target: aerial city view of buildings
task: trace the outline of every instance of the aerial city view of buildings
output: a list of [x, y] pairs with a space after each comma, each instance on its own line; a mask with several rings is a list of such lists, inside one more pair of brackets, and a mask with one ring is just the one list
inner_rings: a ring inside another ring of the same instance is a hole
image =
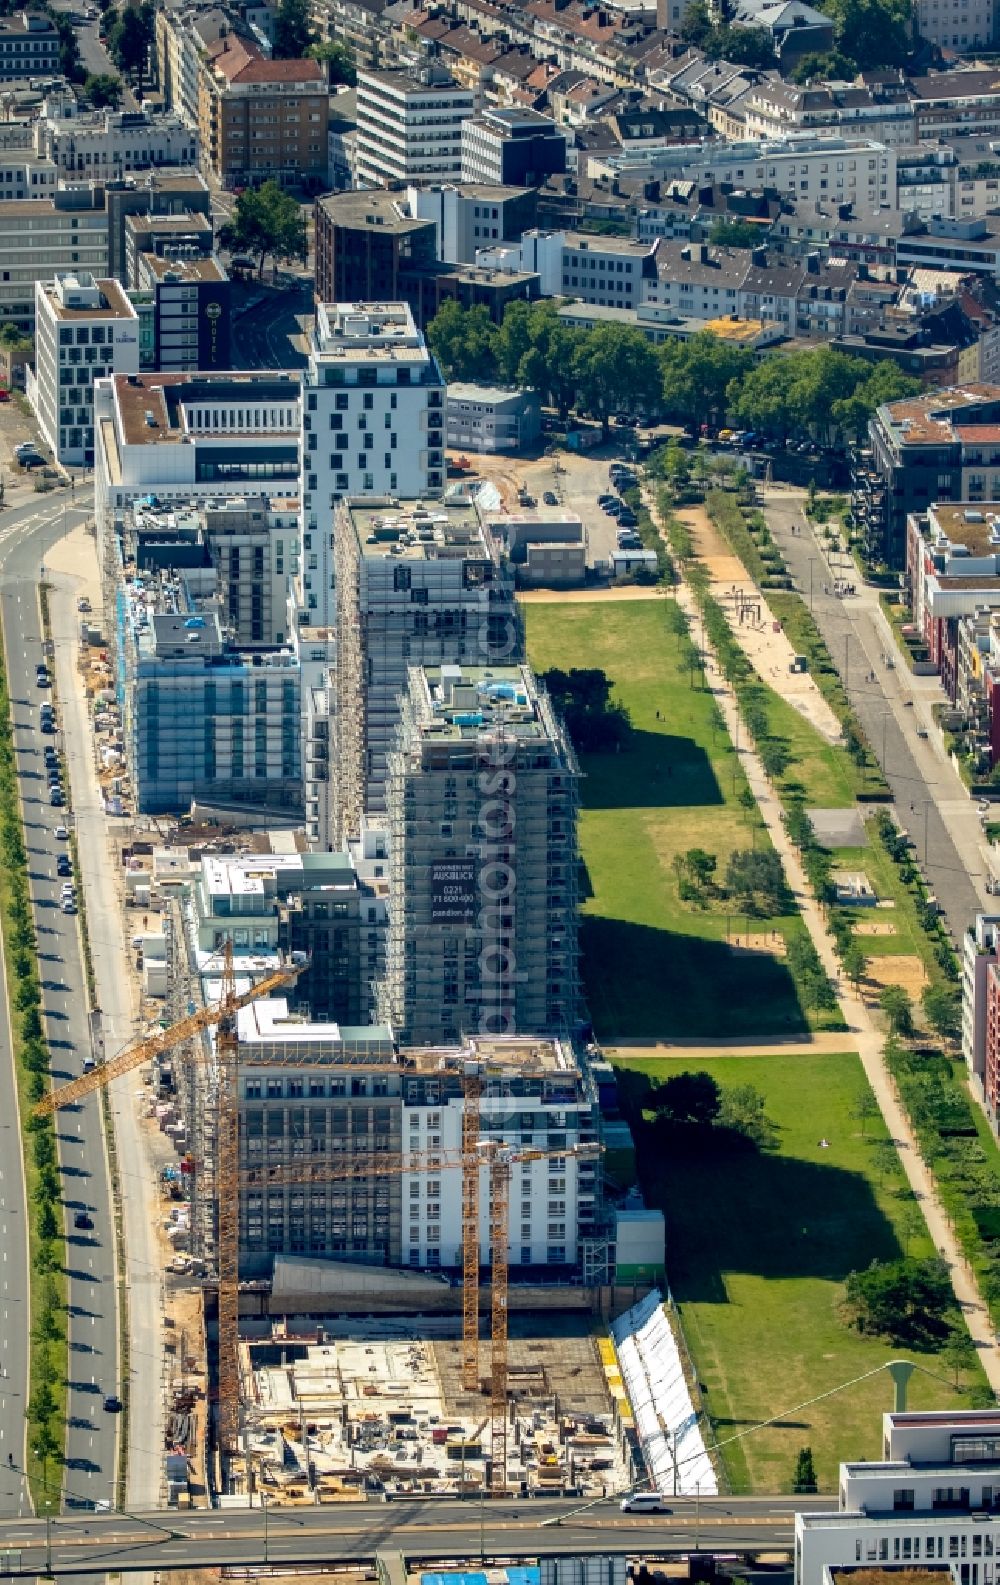
[[600, 1585], [773, 1573], [796, 1585], [995, 1585], [1000, 1581], [1000, 214], [1000, 12], [978, 0], [142, 0], [27, 0], [0, 15], [0, 926], [4, 964], [0, 1104], [9, 1131], [0, 1165], [0, 1571], [12, 1575], [341, 1571], [388, 1585]]

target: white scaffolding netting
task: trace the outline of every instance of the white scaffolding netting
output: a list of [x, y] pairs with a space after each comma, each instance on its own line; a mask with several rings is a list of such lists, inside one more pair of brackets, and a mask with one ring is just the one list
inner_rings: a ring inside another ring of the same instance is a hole
[[665, 1495], [717, 1494], [717, 1476], [707, 1453], [682, 1366], [680, 1354], [663, 1307], [661, 1292], [654, 1290], [612, 1324], [611, 1329], [624, 1382], [632, 1408], [636, 1428], [653, 1486]]

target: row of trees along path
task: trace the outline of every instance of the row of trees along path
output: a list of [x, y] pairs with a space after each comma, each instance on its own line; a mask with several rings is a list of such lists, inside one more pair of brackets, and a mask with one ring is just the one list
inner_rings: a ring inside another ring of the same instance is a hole
[[[889, 1132], [899, 1152], [903, 1170], [923, 1212], [930, 1235], [949, 1268], [953, 1288], [991, 1388], [1000, 1393], [1000, 1353], [985, 1303], [939, 1198], [933, 1175], [924, 1161], [882, 1054], [883, 1036], [863, 998], [841, 983], [833, 943], [817, 901], [812, 896], [797, 851], [786, 833], [780, 803], [753, 748], [739, 748], [742, 765], [776, 852], [780, 855], [794, 898], [827, 974], [838, 987], [839, 1004], [848, 1027], [851, 1046], [855, 1046]], [[735, 696], [718, 665], [714, 650], [705, 638], [706, 680], [721, 710], [732, 741], [739, 744], [741, 723]], [[689, 619], [698, 614], [694, 596], [682, 578], [675, 595]], [[644, 490], [647, 505], [662, 536], [667, 540], [650, 492]], [[742, 741], [749, 735], [743, 726]]]

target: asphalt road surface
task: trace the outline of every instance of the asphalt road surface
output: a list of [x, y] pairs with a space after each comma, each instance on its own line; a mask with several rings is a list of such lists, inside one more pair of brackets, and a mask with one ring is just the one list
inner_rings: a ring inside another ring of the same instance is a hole
[[[855, 710], [888, 780], [902, 823], [909, 829], [933, 894], [937, 896], [954, 940], [959, 944], [982, 904], [935, 802], [927, 780], [895, 718], [896, 700], [888, 690], [880, 655], [885, 646], [867, 606], [856, 600], [837, 598], [812, 533], [804, 525], [803, 502], [772, 496], [766, 502], [767, 520], [801, 594], [808, 602]], [[871, 669], [876, 672], [875, 682], [868, 680]], [[803, 531], [791, 533], [793, 523]]]
[[[89, 1047], [86, 992], [77, 916], [60, 911], [56, 858], [68, 845], [54, 835], [56, 825], [67, 822], [67, 810], [50, 807], [42, 748], [55, 740], [38, 731], [39, 704], [48, 694], [36, 688], [35, 668], [42, 655], [37, 586], [46, 548], [90, 514], [88, 495], [78, 491], [81, 506], [61, 496], [6, 512], [0, 522], [0, 617], [3, 623], [36, 926], [46, 1034], [52, 1051], [52, 1075], [57, 1084], [79, 1074]], [[62, 1499], [66, 1506], [88, 1508], [115, 1500], [117, 1418], [102, 1408], [104, 1395], [119, 1393], [117, 1318], [111, 1197], [99, 1096], [91, 1096], [78, 1107], [58, 1114], [57, 1130], [67, 1229], [69, 1380], [65, 1469], [62, 1473]], [[21, 1395], [13, 1407], [20, 1422], [18, 1450], [23, 1451], [23, 1396], [27, 1357], [27, 1316], [8, 1338], [12, 1392], [16, 1381]], [[21, 1482], [0, 1463], [0, 1500], [9, 1511]], [[93, 1231], [76, 1231], [72, 1219], [84, 1209], [94, 1221]], [[7, 1265], [12, 1265], [23, 1242], [23, 1224], [7, 1249]], [[49, 1472], [53, 1511], [59, 1510], [60, 1474]], [[0, 1412], [0, 1427], [13, 1439], [13, 1425]]]
[[378, 1502], [302, 1510], [229, 1510], [225, 1512], [74, 1515], [51, 1522], [48, 1538], [43, 1520], [0, 1520], [0, 1569], [5, 1574], [131, 1572], [230, 1565], [371, 1562], [378, 1552], [400, 1552], [408, 1559], [485, 1559], [626, 1552], [630, 1555], [696, 1551], [761, 1552], [791, 1548], [796, 1511], [834, 1511], [836, 1497], [809, 1497], [669, 1499], [670, 1513], [651, 1516], [621, 1513], [617, 1498], [586, 1506], [566, 1500]]
[[235, 369], [295, 369], [304, 367], [307, 361], [303, 352], [293, 345], [291, 338], [302, 334], [301, 317], [311, 315], [313, 307], [310, 283], [303, 282], [298, 288], [292, 286], [273, 288], [255, 283], [249, 295], [264, 294], [262, 300], [247, 311], [241, 311], [239, 297], [234, 300], [233, 309], [231, 361]]

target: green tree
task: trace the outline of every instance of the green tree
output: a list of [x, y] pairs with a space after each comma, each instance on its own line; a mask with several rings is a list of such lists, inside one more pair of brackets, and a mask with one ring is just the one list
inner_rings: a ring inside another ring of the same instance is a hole
[[867, 1086], [860, 1091], [851, 1109], [851, 1116], [861, 1124], [862, 1138], [866, 1136], [868, 1122], [879, 1114], [879, 1106], [875, 1096], [871, 1089]]
[[717, 1121], [719, 1126], [741, 1135], [758, 1149], [773, 1148], [777, 1140], [776, 1127], [766, 1113], [764, 1096], [751, 1085], [725, 1086], [721, 1092], [721, 1103]]
[[912, 10], [906, 0], [823, 0], [822, 9], [834, 20], [836, 49], [862, 70], [871, 69], [882, 70], [904, 64], [913, 42]]
[[455, 381], [474, 380], [484, 381], [494, 377], [496, 370], [495, 344], [496, 332], [485, 306], [480, 305], [464, 310], [454, 299], [445, 302], [427, 328], [427, 339], [447, 379]]
[[577, 347], [574, 363], [580, 402], [587, 411], [600, 420], [604, 439], [609, 437], [611, 415], [620, 408], [639, 409], [651, 414], [661, 406], [661, 384], [659, 364], [655, 351], [641, 332], [629, 326], [601, 323], [589, 332]]
[[52, 1201], [47, 1199], [39, 1202], [37, 1209], [37, 1225], [38, 1237], [42, 1240], [53, 1239], [57, 1237], [59, 1232], [59, 1224]]
[[897, 1151], [890, 1139], [879, 1142], [875, 1147], [873, 1154], [873, 1160], [878, 1184], [881, 1186], [885, 1179], [893, 1174], [898, 1170], [899, 1162]]
[[790, 80], [798, 84], [804, 84], [810, 80], [850, 79], [855, 69], [854, 64], [847, 56], [837, 51], [832, 51], [824, 54], [810, 53], [800, 58], [787, 74]]
[[33, 1453], [45, 1467], [51, 1462], [62, 1458], [63, 1442], [50, 1420], [44, 1420], [37, 1423], [32, 1433], [31, 1444]]
[[235, 253], [259, 257], [258, 273], [262, 276], [266, 258], [305, 261], [307, 254], [307, 233], [306, 222], [297, 201], [274, 180], [270, 179], [257, 188], [248, 188], [238, 196], [231, 221], [222, 227], [219, 234], [222, 245]]
[[800, 1449], [797, 1456], [793, 1479], [793, 1493], [816, 1493], [818, 1485], [811, 1448], [807, 1446]]
[[725, 874], [725, 887], [737, 904], [749, 912], [775, 915], [782, 911], [786, 903], [787, 889], [780, 861], [773, 851], [751, 850], [734, 850], [729, 859]]
[[150, 51], [155, 35], [155, 10], [149, 0], [142, 4], [126, 6], [109, 32], [107, 43], [108, 52], [120, 72], [134, 80], [140, 92], [144, 80]]
[[738, 216], [720, 216], [710, 228], [708, 240], [712, 244], [736, 248], [753, 248], [767, 235], [768, 227]]
[[941, 1350], [941, 1358], [954, 1373], [954, 1385], [957, 1390], [960, 1385], [960, 1378], [963, 1372], [974, 1369], [977, 1362], [977, 1355], [975, 1346], [964, 1323], [959, 1322], [950, 1332]]
[[683, 856], [684, 862], [688, 873], [695, 884], [703, 888], [713, 885], [718, 862], [717, 856], [703, 849], [696, 847], [686, 851]]
[[879, 1004], [888, 1021], [890, 1032], [894, 1035], [906, 1037], [911, 1036], [914, 1030], [911, 998], [902, 986], [890, 985], [883, 988], [879, 998]]
[[959, 1035], [961, 1027], [960, 995], [957, 986], [930, 982], [925, 987], [921, 997], [923, 1011], [928, 1027], [943, 1040], [954, 1040]]
[[29, 1418], [38, 1421], [47, 1419], [54, 1414], [56, 1406], [55, 1396], [51, 1385], [47, 1383], [38, 1383], [33, 1389], [29, 1398], [28, 1407]]
[[869, 420], [880, 405], [917, 394], [921, 388], [919, 380], [904, 374], [892, 360], [887, 359], [871, 367], [866, 377], [858, 381], [850, 395], [838, 398], [833, 404], [831, 411], [834, 422], [847, 437], [859, 441], [866, 435]]
[[729, 344], [710, 331], [697, 333], [689, 341], [667, 340], [660, 349], [664, 412], [668, 418], [683, 425], [693, 434], [697, 434], [703, 422], [716, 429], [725, 419], [730, 390], [739, 389], [752, 366], [752, 354]]
[[355, 86], [357, 75], [353, 54], [347, 45], [337, 40], [324, 40], [310, 45], [306, 53], [326, 67], [328, 84], [332, 86], [342, 85]]
[[524, 300], [516, 300], [507, 306], [502, 321], [493, 338], [493, 349], [500, 378], [510, 386], [518, 383], [523, 362], [534, 343], [534, 306]]
[[940, 1259], [923, 1260], [903, 1258], [889, 1262], [874, 1261], [866, 1270], [850, 1272], [845, 1285], [844, 1311], [849, 1324], [862, 1334], [882, 1336], [895, 1343], [913, 1346], [934, 1347], [943, 1344], [949, 1330], [949, 1315], [955, 1305], [947, 1269]]
[[856, 991], [867, 972], [869, 961], [861, 946], [856, 940], [852, 940], [847, 947], [842, 958], [842, 964], [843, 970], [848, 980]]
[[671, 1122], [708, 1126], [717, 1120], [721, 1105], [720, 1087], [712, 1076], [704, 1071], [688, 1071], [672, 1075], [652, 1091], [649, 1100], [659, 1119]]
[[314, 43], [310, 17], [310, 10], [307, 0], [279, 0], [274, 16], [272, 48], [274, 59], [301, 59]]
[[111, 74], [96, 74], [92, 73], [87, 75], [83, 85], [83, 94], [94, 108], [107, 108], [117, 109], [121, 103], [123, 92], [121, 78]]

